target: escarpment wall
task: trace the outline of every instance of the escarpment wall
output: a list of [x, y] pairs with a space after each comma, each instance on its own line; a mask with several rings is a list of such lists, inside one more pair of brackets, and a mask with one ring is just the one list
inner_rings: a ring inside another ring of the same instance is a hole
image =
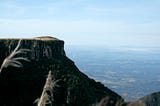
[[[38, 61], [40, 59], [49, 59], [54, 58], [54, 57], [59, 55], [60, 56], [65, 56], [64, 47], [64, 41], [56, 39], [51, 39], [51, 38], [47, 40], [39, 39], [22, 39], [19, 49], [27, 49], [31, 50], [26, 54], [28, 55], [24, 54], [21, 54], [27, 57], [31, 60], [36, 60]], [[0, 61], [1, 61], [12, 52], [17, 45], [17, 44], [20, 39], [0, 39], [0, 47], [1, 51], [0, 52], [1, 56]]]

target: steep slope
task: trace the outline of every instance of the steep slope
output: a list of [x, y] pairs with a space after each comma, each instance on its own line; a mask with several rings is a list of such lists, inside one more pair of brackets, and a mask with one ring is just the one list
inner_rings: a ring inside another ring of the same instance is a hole
[[[43, 89], [48, 72], [52, 71], [54, 80], [61, 79], [58, 83], [59, 86], [54, 89], [53, 94], [54, 100], [53, 102], [54, 106], [90, 106], [98, 102], [105, 97], [109, 97], [108, 104], [110, 106], [115, 106], [116, 102], [123, 99], [117, 94], [106, 87], [100, 83], [96, 82], [81, 72], [79, 70], [75, 65], [73, 61], [68, 58], [65, 54], [64, 47], [64, 42], [56, 38], [48, 37], [37, 37], [39, 38], [26, 39], [22, 39], [21, 43], [20, 48], [27, 49], [31, 50], [25, 54], [17, 55], [18, 58], [20, 56], [28, 58], [30, 62], [25, 61], [21, 61], [23, 65], [22, 68], [11, 67], [4, 68], [0, 74], [0, 106], [37, 106], [34, 102], [37, 98], [39, 98]], [[3, 60], [12, 52], [18, 43], [19, 39], [0, 39], [0, 64], [2, 64]]]
[[155, 92], [157, 93], [153, 93], [145, 96], [146, 97], [141, 98], [134, 102], [129, 103], [129, 106], [160, 106], [160, 92]]

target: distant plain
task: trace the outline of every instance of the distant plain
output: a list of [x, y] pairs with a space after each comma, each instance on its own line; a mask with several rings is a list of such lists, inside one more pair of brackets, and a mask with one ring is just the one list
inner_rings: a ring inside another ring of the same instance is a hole
[[123, 97], [128, 101], [132, 101], [142, 97], [148, 94], [159, 91], [160, 87], [160, 47], [116, 47], [88, 46], [75, 46], [67, 45], [65, 48], [67, 56], [73, 60], [79, 69], [90, 77], [102, 83], [106, 86], [119, 94]]

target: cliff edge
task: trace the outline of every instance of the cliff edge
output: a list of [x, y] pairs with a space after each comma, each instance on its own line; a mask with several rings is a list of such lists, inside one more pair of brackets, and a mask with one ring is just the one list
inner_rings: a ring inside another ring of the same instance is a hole
[[[123, 101], [122, 97], [117, 94], [100, 83], [95, 81], [84, 74], [75, 66], [74, 62], [67, 57], [64, 50], [64, 41], [51, 37], [47, 36], [45, 37], [30, 38], [25, 38], [21, 39], [21, 43], [20, 44], [19, 49], [26, 49], [30, 51], [22, 54], [14, 55], [17, 57], [23, 57], [28, 59], [30, 61], [20, 61], [23, 65], [23, 67], [15, 67], [11, 66], [4, 68], [0, 74], [0, 106], [36, 106], [37, 104], [33, 102], [41, 96], [48, 72], [51, 71], [52, 73], [52, 77], [56, 80], [60, 80], [57, 85], [53, 91], [53, 98], [52, 98], [54, 106], [92, 106], [100, 101], [103, 97], [108, 97], [107, 106], [114, 106], [119, 100]], [[5, 58], [10, 55], [15, 48], [20, 39], [0, 39], [0, 64], [2, 64]]]

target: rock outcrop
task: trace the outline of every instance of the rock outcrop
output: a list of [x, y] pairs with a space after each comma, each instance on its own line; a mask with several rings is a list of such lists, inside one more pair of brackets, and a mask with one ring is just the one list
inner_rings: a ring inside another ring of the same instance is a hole
[[[103, 97], [108, 97], [108, 106], [114, 106], [119, 100], [123, 101], [123, 99], [117, 94], [98, 82], [96, 82], [81, 72], [79, 70], [75, 65], [73, 61], [68, 58], [65, 54], [64, 47], [64, 42], [56, 38], [48, 37], [37, 37], [39, 38], [26, 39], [22, 39], [21, 44], [19, 48], [27, 49], [31, 50], [25, 54], [17, 55], [18, 56], [29, 58], [30, 62], [26, 61], [21, 61], [23, 65], [21, 68], [11, 67], [4, 68], [0, 74], [0, 106], [35, 106], [37, 105], [33, 102], [42, 95], [41, 94], [48, 72], [52, 71], [54, 80], [62, 80], [58, 82], [59, 86], [54, 89], [53, 94], [53, 102], [54, 106], [91, 106], [96, 103], [100, 101]], [[0, 39], [0, 64], [2, 64], [3, 60], [13, 51], [16, 46], [19, 39]]]

